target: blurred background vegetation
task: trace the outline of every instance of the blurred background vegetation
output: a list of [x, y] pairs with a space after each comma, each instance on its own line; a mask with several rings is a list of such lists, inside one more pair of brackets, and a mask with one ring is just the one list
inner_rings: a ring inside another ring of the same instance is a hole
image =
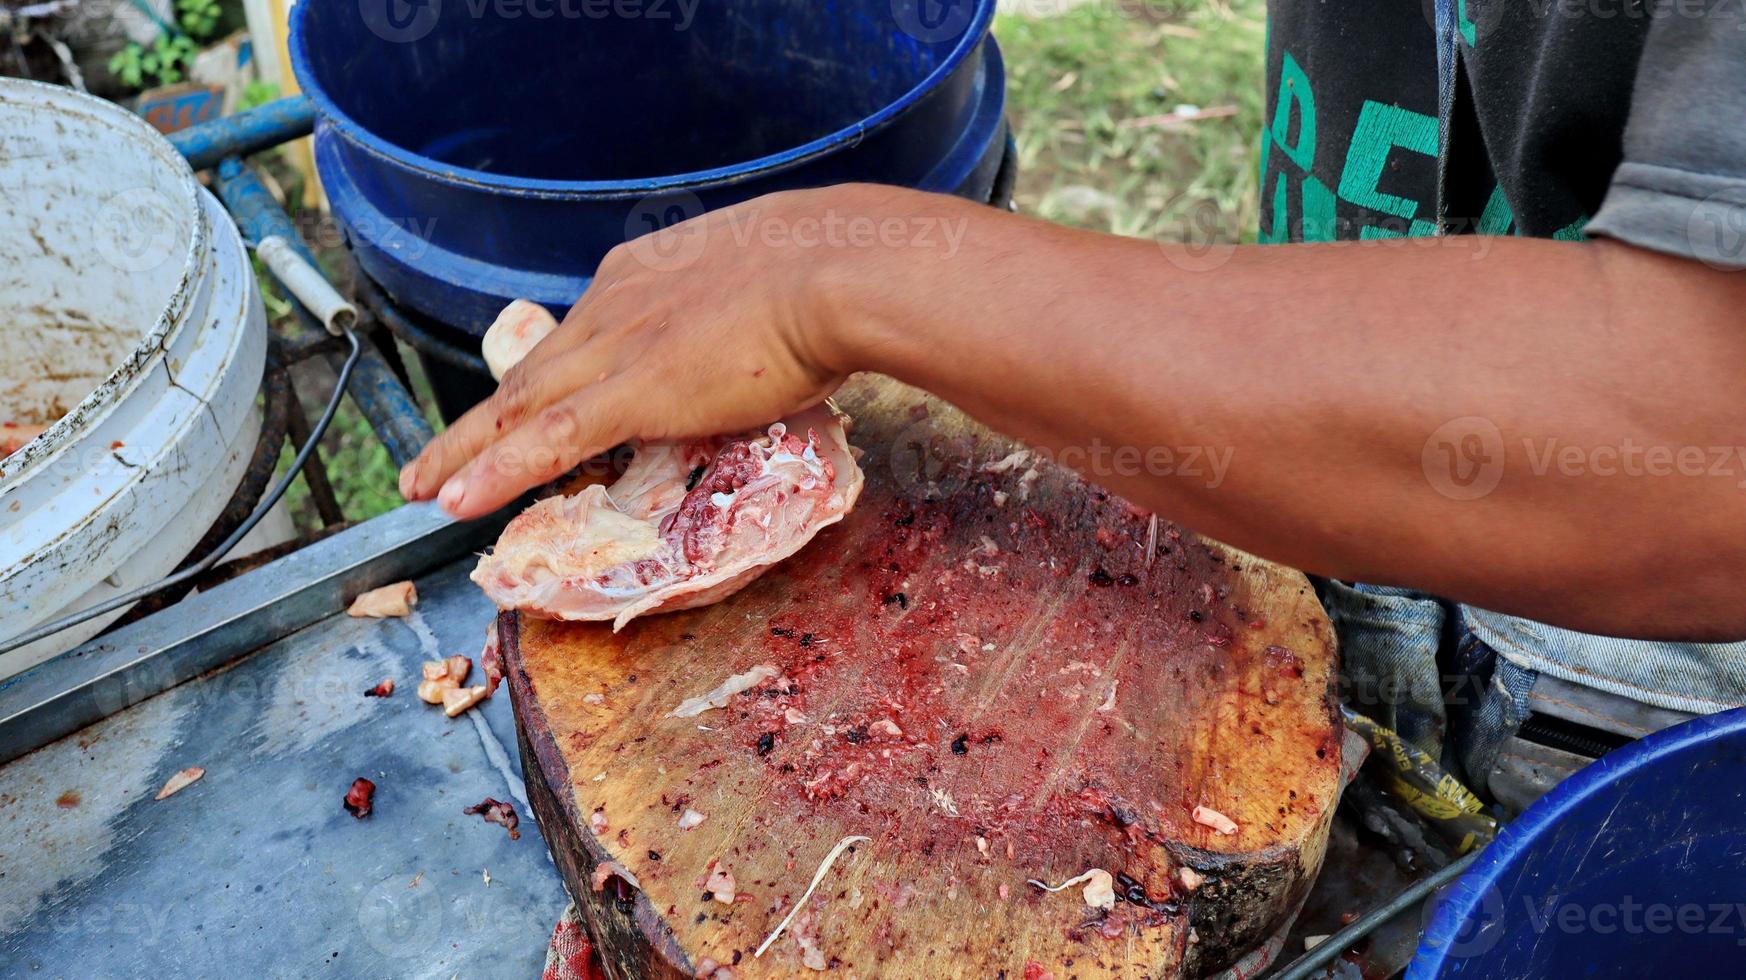
[[[1021, 158], [1016, 200], [1020, 211], [1077, 227], [1160, 240], [1197, 237], [1253, 241], [1257, 203], [1256, 173], [1263, 86], [1264, 0], [1004, 0], [995, 28], [1008, 70], [1009, 110]], [[399, 505], [394, 466], [366, 423], [348, 401], [325, 440], [322, 451], [339, 502], [349, 520], [364, 520]], [[301, 480], [288, 498], [301, 530], [320, 526]], [[430, 404], [428, 384], [409, 351], [404, 353], [422, 403]]]

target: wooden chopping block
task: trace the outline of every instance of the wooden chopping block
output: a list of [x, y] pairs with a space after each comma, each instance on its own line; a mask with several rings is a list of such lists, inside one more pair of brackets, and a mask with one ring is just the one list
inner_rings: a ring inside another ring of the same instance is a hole
[[[1149, 563], [1150, 518], [1066, 470], [1030, 458], [942, 402], [883, 378], [859, 376], [840, 393], [868, 478], [856, 511], [743, 592], [710, 608], [640, 619], [615, 636], [606, 624], [565, 624], [503, 614], [498, 627], [533, 810], [613, 977], [690, 977], [724, 965], [737, 977], [795, 975], [811, 965], [863, 977], [1195, 977], [1223, 968], [1266, 939], [1298, 906], [1319, 867], [1337, 797], [1340, 742], [1332, 630], [1305, 577], [1159, 522]], [[763, 664], [777, 675], [695, 717], [668, 717], [684, 701]], [[1089, 908], [1083, 883], [1049, 894], [1026, 882], [1060, 883], [1094, 868], [1119, 876], [1112, 910]], [[802, 897], [828, 851], [847, 836], [870, 838], [843, 853], [762, 958], [753, 954]], [[1230, 835], [1211, 828], [1203, 806], [1236, 822]]]

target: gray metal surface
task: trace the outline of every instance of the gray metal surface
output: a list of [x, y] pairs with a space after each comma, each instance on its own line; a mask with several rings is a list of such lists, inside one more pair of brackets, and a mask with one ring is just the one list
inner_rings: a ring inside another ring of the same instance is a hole
[[145, 619], [93, 641], [0, 684], [0, 762], [10, 760], [341, 610], [353, 596], [370, 588], [424, 572], [492, 541], [503, 518], [457, 525], [431, 505], [411, 505], [351, 528]]
[[[477, 657], [493, 608], [464, 575], [472, 561], [463, 559], [417, 581], [421, 600], [410, 619], [375, 621], [331, 615], [222, 670], [185, 683], [0, 768], [0, 976], [107, 977], [537, 977], [549, 933], [567, 900], [524, 801], [509, 701], [501, 690], [479, 709], [452, 721], [414, 696], [421, 662], [458, 652]], [[520, 841], [461, 809], [487, 796], [514, 800], [523, 818]], [[357, 775], [376, 782], [375, 815], [359, 821], [341, 809], [342, 796]], [[187, 766], [204, 766], [206, 777], [162, 802], [151, 798], [171, 774]], [[361, 695], [385, 676], [396, 679], [397, 691], [386, 700]]]

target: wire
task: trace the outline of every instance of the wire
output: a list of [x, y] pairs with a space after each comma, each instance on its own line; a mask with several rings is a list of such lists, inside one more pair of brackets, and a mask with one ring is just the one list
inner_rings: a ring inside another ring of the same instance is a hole
[[1388, 902], [1369, 912], [1302, 955], [1272, 976], [1271, 980], [1305, 980], [1337, 958], [1358, 941], [1424, 898], [1430, 893], [1458, 877], [1475, 862], [1485, 848], [1479, 848], [1402, 891]]
[[334, 391], [323, 412], [283, 477], [261, 501], [247, 519], [207, 555], [194, 564], [161, 580], [42, 625], [18, 636], [0, 642], [0, 655], [6, 654], [108, 613], [133, 604], [158, 592], [184, 583], [212, 568], [245, 537], [278, 502], [298, 475], [329, 427], [348, 388], [353, 370], [361, 354], [361, 343], [353, 331], [348, 330], [343, 333], [351, 348], [340, 370]]

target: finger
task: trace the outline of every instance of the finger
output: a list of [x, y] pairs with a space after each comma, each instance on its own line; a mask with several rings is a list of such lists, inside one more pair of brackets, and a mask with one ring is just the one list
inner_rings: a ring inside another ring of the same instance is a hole
[[398, 474], [400, 494], [409, 502], [429, 499], [482, 449], [537, 412], [584, 384], [604, 378], [605, 352], [589, 346], [596, 335], [599, 318], [590, 311], [610, 288], [591, 287], [577, 300], [556, 329], [506, 373], [496, 393], [445, 430]]
[[630, 386], [619, 379], [591, 385], [553, 403], [491, 445], [444, 483], [437, 499], [443, 509], [459, 519], [469, 519], [491, 513], [532, 488], [557, 478], [582, 462], [608, 450], [633, 435], [627, 423]]
[[605, 351], [586, 345], [580, 348], [530, 358], [512, 368], [494, 395], [469, 411], [437, 437], [400, 474], [399, 485], [403, 497], [410, 501], [431, 499], [446, 482], [481, 451], [578, 388], [599, 380]]

